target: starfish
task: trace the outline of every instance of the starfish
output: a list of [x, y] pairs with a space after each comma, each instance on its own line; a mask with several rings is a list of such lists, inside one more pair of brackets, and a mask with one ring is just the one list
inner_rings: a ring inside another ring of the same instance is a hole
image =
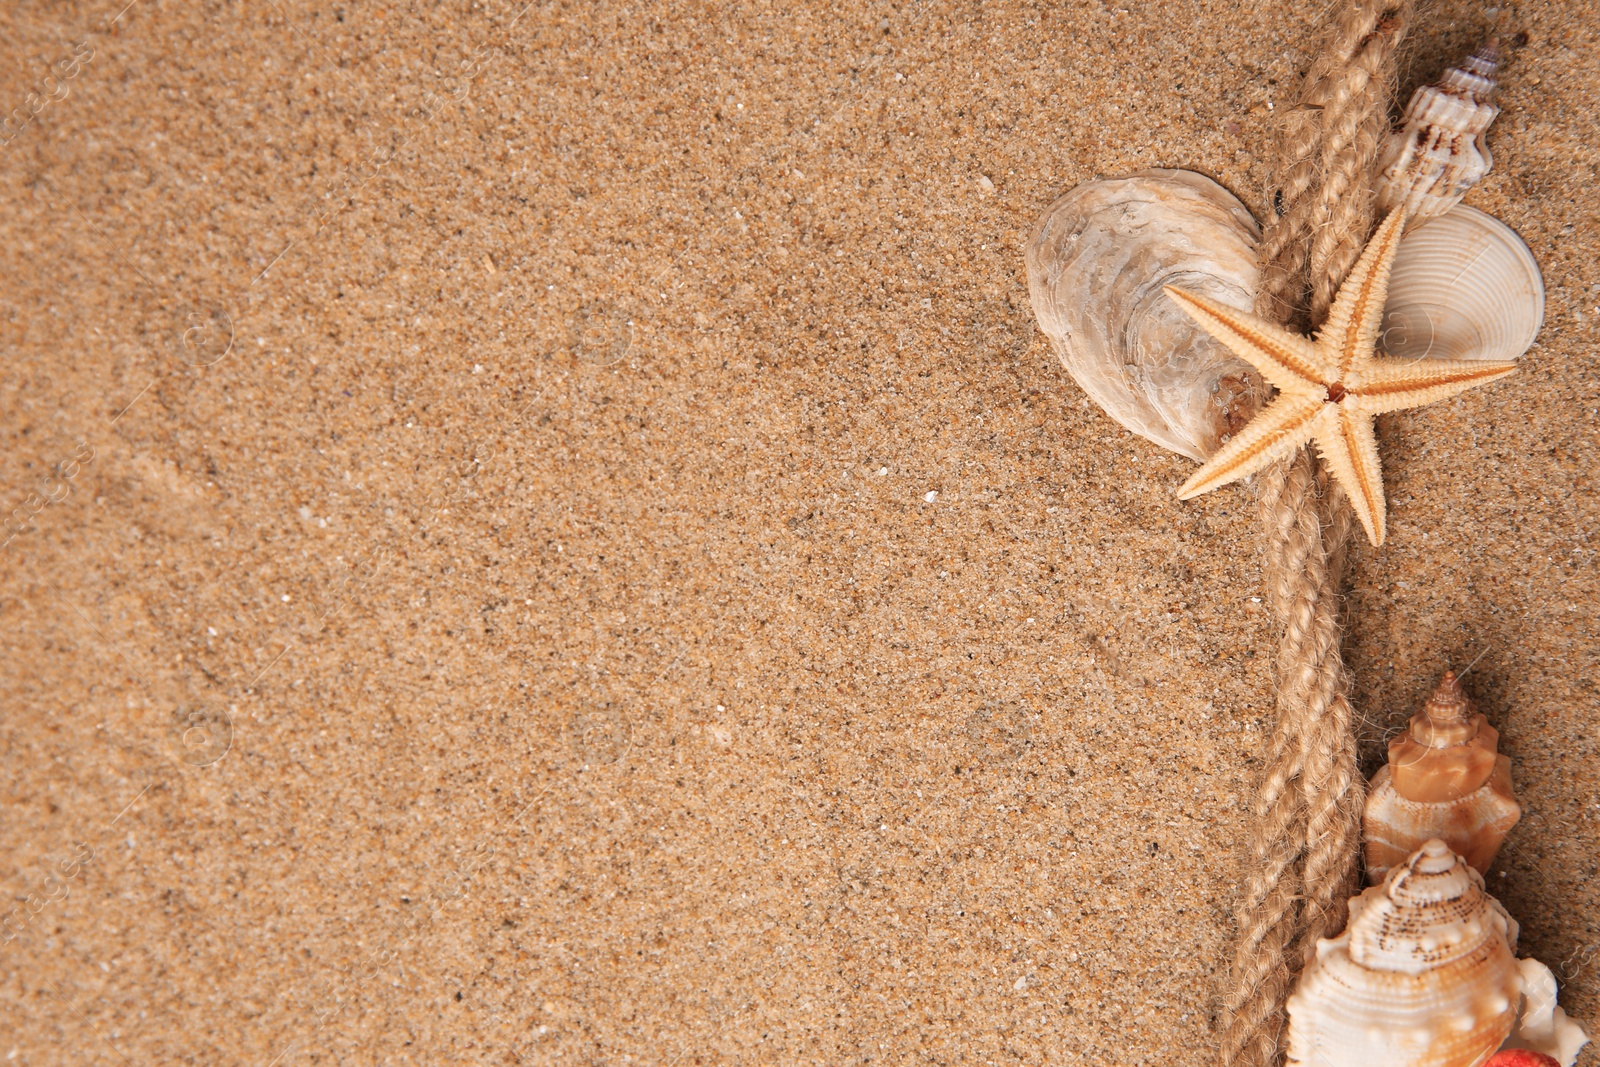
[[1339, 290], [1322, 328], [1310, 339], [1273, 322], [1168, 285], [1164, 291], [1208, 333], [1256, 368], [1277, 391], [1276, 397], [1192, 475], [1177, 492], [1184, 501], [1257, 472], [1312, 440], [1337, 484], [1343, 489], [1374, 546], [1385, 538], [1385, 501], [1373, 420], [1376, 414], [1431, 404], [1515, 372], [1515, 361], [1398, 359], [1375, 355], [1391, 269], [1405, 224], [1405, 211], [1396, 209], [1381, 224]]

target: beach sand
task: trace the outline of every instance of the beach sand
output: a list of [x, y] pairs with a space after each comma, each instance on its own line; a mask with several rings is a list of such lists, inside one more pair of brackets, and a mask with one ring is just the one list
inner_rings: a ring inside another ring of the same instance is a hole
[[[3, 887], [13, 918], [0, 952], [1, 1062], [13, 1064], [1201, 1064], [1211, 1059], [1271, 702], [1273, 645], [1252, 496], [1236, 486], [1184, 504], [1174, 494], [1193, 464], [1130, 435], [1090, 405], [1032, 324], [1021, 252], [1045, 206], [1078, 182], [1153, 166], [1192, 167], [1267, 211], [1272, 129], [1318, 43], [1325, 4], [1115, 3], [679, 4], [191, 5], [14, 4], [4, 15], [3, 106], [54, 94], [3, 149], [4, 370], [0, 486], [27, 520], [3, 550]], [[1388, 544], [1353, 550], [1348, 648], [1367, 770], [1448, 666], [1459, 670], [1510, 754], [1526, 812], [1489, 880], [1580, 1021], [1600, 1025], [1600, 727], [1597, 723], [1597, 122], [1600, 14], [1581, 0], [1500, 9], [1510, 35], [1491, 174], [1467, 199], [1517, 228], [1542, 264], [1549, 292], [1544, 330], [1514, 379], [1379, 421], [1390, 505]], [[1404, 94], [1476, 45], [1487, 22], [1475, 4], [1423, 5], [1401, 67]]]

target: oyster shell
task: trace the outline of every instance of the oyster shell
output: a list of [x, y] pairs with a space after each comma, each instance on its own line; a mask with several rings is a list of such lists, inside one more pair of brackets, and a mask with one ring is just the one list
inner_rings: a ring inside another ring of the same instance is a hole
[[1479, 873], [1484, 874], [1522, 811], [1512, 789], [1509, 758], [1497, 753], [1498, 735], [1468, 697], [1453, 673], [1448, 670], [1420, 712], [1413, 716], [1406, 731], [1389, 743], [1387, 764], [1372, 779], [1362, 821], [1368, 882], [1382, 882], [1392, 865], [1400, 863], [1431, 838], [1441, 839]]
[[1527, 245], [1513, 229], [1485, 213], [1462, 204], [1404, 235], [1391, 272], [1382, 336], [1385, 353], [1398, 358], [1511, 360], [1519, 357], [1531, 346], [1542, 324], [1545, 294], [1539, 267]]
[[1230, 192], [1203, 175], [1179, 170], [1147, 170], [1125, 178], [1087, 182], [1069, 191], [1046, 211], [1025, 253], [1031, 299], [1039, 324], [1071, 376], [1118, 424], [1164, 447], [1201, 462], [1248, 420], [1267, 391], [1256, 371], [1202, 330], [1162, 292], [1166, 284], [1202, 294], [1234, 308], [1251, 309], [1258, 273], [1254, 249], [1261, 232], [1247, 210]]
[[1482, 878], [1440, 841], [1434, 839], [1393, 870], [1383, 885], [1371, 888], [1351, 901], [1349, 927], [1335, 939], [1322, 939], [1289, 1001], [1288, 1065], [1298, 1067], [1474, 1067], [1494, 1052], [1510, 1033], [1517, 1018], [1523, 979], [1513, 952], [1515, 924], [1500, 905], [1484, 891]]
[[1493, 160], [1484, 137], [1500, 109], [1491, 103], [1500, 53], [1491, 42], [1463, 61], [1460, 67], [1447, 69], [1438, 83], [1417, 89], [1411, 98], [1399, 128], [1390, 133], [1380, 154], [1376, 191], [1380, 216], [1403, 206], [1414, 225], [1447, 212], [1490, 170]]

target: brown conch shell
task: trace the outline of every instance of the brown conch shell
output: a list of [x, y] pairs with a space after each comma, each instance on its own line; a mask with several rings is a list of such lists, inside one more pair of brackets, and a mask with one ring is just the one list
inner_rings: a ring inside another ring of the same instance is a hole
[[1337, 938], [1321, 940], [1289, 1002], [1288, 1065], [1298, 1067], [1472, 1067], [1488, 1058], [1510, 1034], [1518, 1016], [1523, 980], [1514, 955], [1515, 922], [1484, 889], [1482, 877], [1436, 839], [1394, 869], [1385, 883], [1351, 900], [1349, 926]]
[[1498, 733], [1477, 710], [1452, 672], [1447, 672], [1420, 712], [1413, 716], [1406, 731], [1389, 743], [1388, 764], [1373, 777], [1362, 821], [1368, 882], [1380, 883], [1391, 868], [1432, 838], [1440, 838], [1480, 874], [1485, 873], [1522, 810], [1512, 790], [1509, 758], [1497, 753]]
[[1417, 89], [1409, 103], [1400, 128], [1391, 132], [1379, 158], [1377, 190], [1379, 217], [1401, 206], [1408, 212], [1411, 226], [1447, 212], [1490, 170], [1493, 160], [1485, 140], [1486, 132], [1500, 110], [1490, 100], [1496, 87], [1495, 74], [1499, 65], [1499, 49], [1491, 42], [1463, 61], [1460, 67], [1448, 68], [1438, 83]]

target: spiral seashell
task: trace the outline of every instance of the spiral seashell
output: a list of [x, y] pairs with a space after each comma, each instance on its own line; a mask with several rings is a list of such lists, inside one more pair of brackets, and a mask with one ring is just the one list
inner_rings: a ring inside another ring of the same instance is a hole
[[1385, 881], [1349, 901], [1349, 925], [1337, 938], [1321, 939], [1290, 999], [1287, 1067], [1479, 1067], [1500, 1047], [1531, 1050], [1555, 1058], [1559, 1067], [1571, 1067], [1588, 1035], [1558, 1007], [1554, 975], [1535, 959], [1515, 959], [1518, 925], [1484, 887], [1483, 877], [1442, 841], [1433, 838], [1395, 867]]
[[1493, 1053], [1511, 1032], [1518, 1015], [1523, 979], [1512, 950], [1514, 925], [1499, 903], [1485, 892], [1482, 878], [1441, 841], [1433, 840], [1395, 868], [1383, 885], [1371, 888], [1351, 901], [1349, 927], [1335, 939], [1322, 939], [1289, 1001], [1288, 1065], [1296, 1067], [1475, 1067]]
[[1030, 298], [1041, 328], [1073, 378], [1117, 423], [1149, 440], [1196, 460], [1203, 460], [1251, 417], [1267, 390], [1257, 372], [1204, 332], [1162, 292], [1166, 284], [1197, 292], [1232, 307], [1250, 310], [1258, 274], [1255, 252], [1260, 230], [1239, 200], [1206, 176], [1179, 170], [1149, 170], [1125, 178], [1094, 181], [1077, 186], [1047, 209], [1026, 251]]
[[1404, 235], [1392, 269], [1383, 324], [1383, 346], [1388, 355], [1400, 358], [1511, 360], [1520, 357], [1535, 340], [1542, 323], [1545, 294], [1539, 267], [1527, 245], [1513, 229], [1485, 213], [1462, 204]]
[[1512, 789], [1509, 758], [1497, 753], [1498, 733], [1477, 710], [1452, 672], [1447, 672], [1420, 712], [1413, 716], [1406, 731], [1389, 743], [1387, 764], [1372, 779], [1362, 821], [1368, 882], [1381, 883], [1392, 865], [1399, 863], [1430, 839], [1439, 838], [1480, 874], [1485, 873], [1522, 811]]
[[1379, 157], [1377, 186], [1378, 212], [1382, 216], [1399, 207], [1407, 210], [1411, 226], [1441, 215], [1456, 205], [1464, 194], [1490, 170], [1493, 160], [1484, 137], [1500, 109], [1489, 102], [1496, 87], [1495, 76], [1499, 63], [1499, 49], [1490, 41], [1459, 66], [1446, 70], [1438, 83], [1417, 89], [1408, 105], [1400, 127], [1391, 132]]

